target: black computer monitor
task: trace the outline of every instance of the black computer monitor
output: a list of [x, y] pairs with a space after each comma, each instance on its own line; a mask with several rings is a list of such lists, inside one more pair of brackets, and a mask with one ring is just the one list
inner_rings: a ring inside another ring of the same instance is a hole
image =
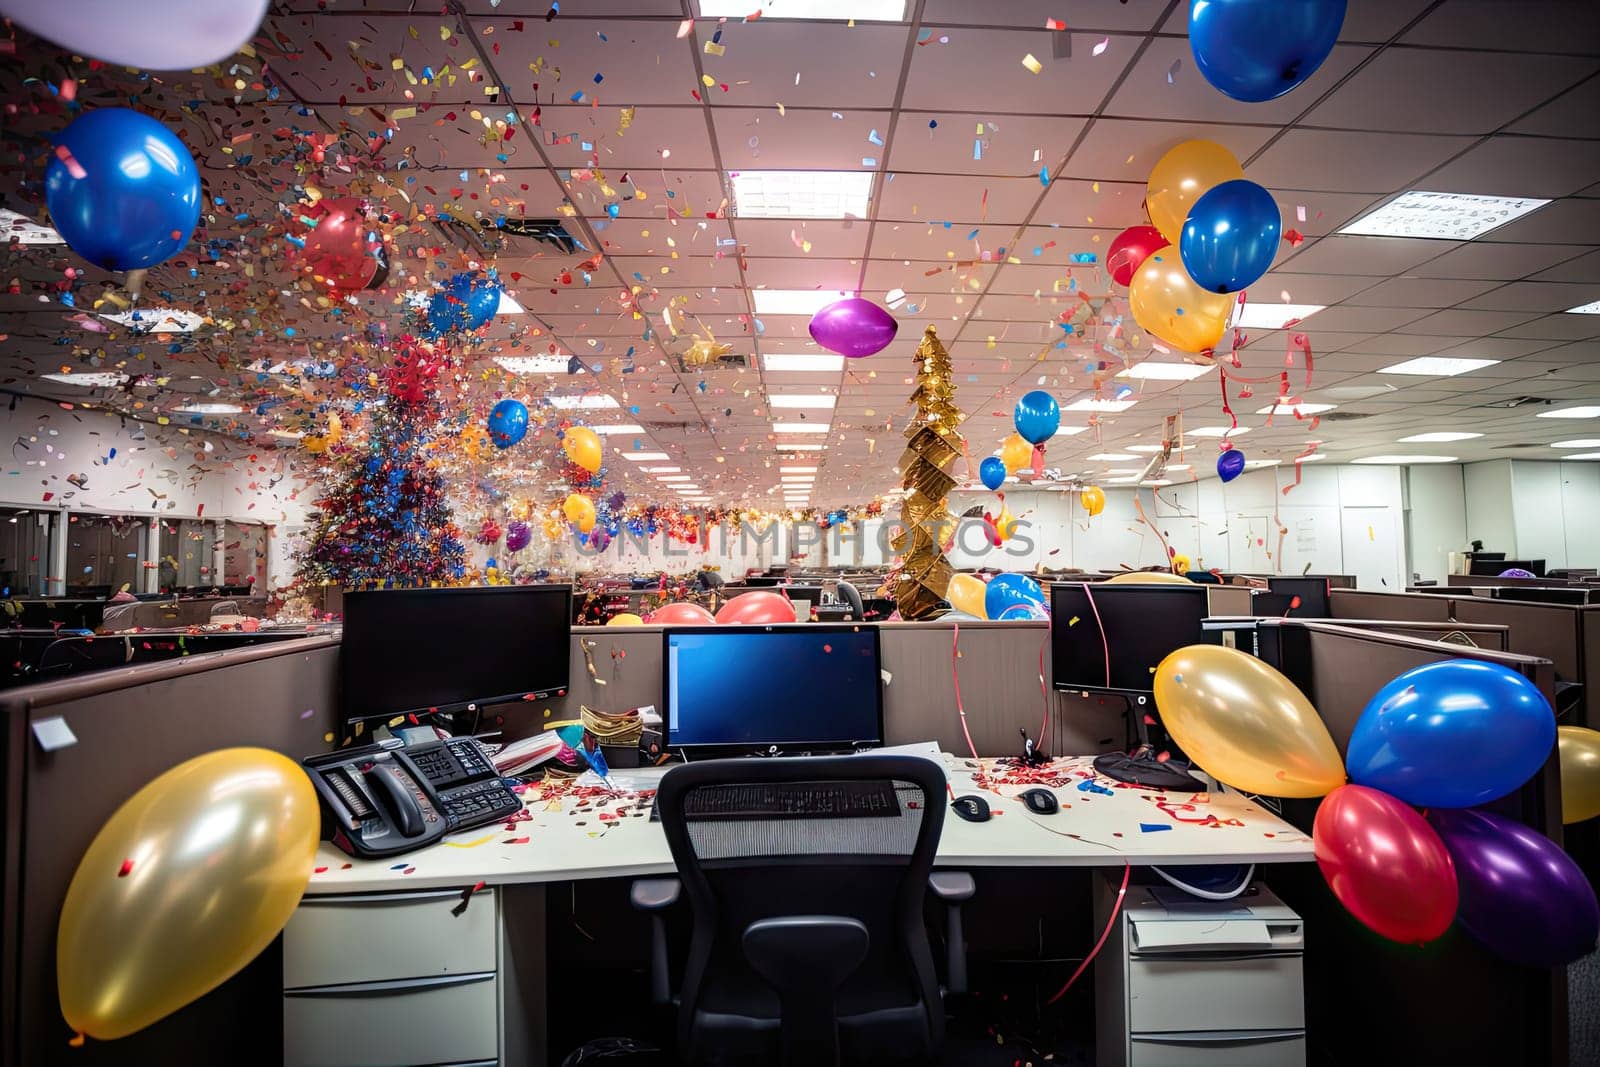
[[1208, 615], [1207, 588], [1198, 585], [1158, 584], [1053, 583], [1051, 588], [1053, 686], [1058, 690], [1135, 695], [1151, 693], [1154, 668], [1172, 651], [1192, 644], [1220, 642], [1220, 636], [1203, 630], [1202, 622]]
[[1490, 593], [1492, 598], [1528, 602], [1574, 605], [1585, 605], [1591, 602], [1589, 589], [1585, 587], [1524, 587], [1519, 585], [1492, 587]]
[[[807, 601], [811, 607], [817, 607], [823, 600], [823, 586], [819, 584], [805, 584], [789, 584], [783, 587], [784, 594], [792, 601]], [[807, 621], [803, 618], [799, 621]]]
[[750, 588], [763, 587], [775, 587], [781, 584], [783, 580], [780, 576], [760, 575], [751, 575], [746, 578], [744, 584]]
[[1467, 553], [1469, 559], [1489, 561], [1504, 561], [1506, 558], [1506, 553], [1502, 551], [1475, 551]]
[[569, 585], [522, 585], [466, 588], [346, 591], [343, 598], [344, 623], [340, 654], [343, 718], [348, 721], [413, 713], [459, 711], [530, 696], [540, 698], [565, 690], [568, 684], [573, 591]]
[[1274, 593], [1285, 594], [1291, 598], [1287, 613], [1289, 617], [1304, 618], [1329, 618], [1331, 614], [1328, 578], [1317, 576], [1287, 577], [1274, 576], [1268, 578], [1268, 589]]
[[883, 711], [878, 629], [852, 625], [794, 625], [778, 626], [712, 627], [671, 627], [663, 629], [663, 701], [667, 745], [705, 755], [838, 751], [883, 743]]
[[1541, 559], [1512, 559], [1486, 560], [1480, 555], [1472, 559], [1469, 570], [1470, 575], [1483, 576], [1497, 576], [1509, 569], [1519, 569], [1527, 571], [1536, 576], [1544, 576], [1546, 561]]
[[1250, 614], [1258, 618], [1289, 617], [1296, 613], [1292, 610], [1293, 598], [1290, 594], [1269, 590], [1251, 589]]

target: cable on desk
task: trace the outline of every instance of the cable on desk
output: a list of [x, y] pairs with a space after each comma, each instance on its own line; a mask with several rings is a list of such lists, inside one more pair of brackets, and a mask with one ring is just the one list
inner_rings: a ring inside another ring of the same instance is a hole
[[1123, 877], [1107, 924], [1094, 947], [1063, 986], [1046, 1002], [1046, 1006], [1052, 1005], [1062, 998], [1099, 954], [1120, 915], [1131, 874], [1131, 865], [1125, 860]]

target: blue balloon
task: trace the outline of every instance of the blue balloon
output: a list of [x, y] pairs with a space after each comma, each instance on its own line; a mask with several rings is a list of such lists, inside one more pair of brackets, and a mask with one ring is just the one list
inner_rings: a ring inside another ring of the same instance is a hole
[[997, 490], [1004, 484], [1007, 473], [1003, 460], [996, 456], [988, 456], [980, 464], [979, 472], [981, 480], [985, 487], [991, 490]]
[[1060, 423], [1060, 413], [1058, 403], [1052, 395], [1042, 390], [1034, 390], [1023, 396], [1018, 402], [1014, 410], [1014, 426], [1018, 434], [1031, 444], [1040, 445], [1052, 437], [1058, 430]]
[[492, 444], [501, 449], [506, 449], [520, 442], [527, 432], [529, 417], [528, 409], [522, 402], [514, 399], [504, 399], [497, 403], [492, 410], [487, 423], [487, 428]]
[[1243, 453], [1237, 448], [1230, 448], [1219, 455], [1216, 464], [1217, 473], [1224, 483], [1231, 482], [1245, 469], [1246, 459]]
[[1352, 782], [1386, 792], [1418, 807], [1464, 808], [1483, 804], [1514, 792], [1542, 768], [1554, 749], [1557, 733], [1553, 709], [1534, 684], [1522, 675], [1500, 664], [1458, 658], [1427, 664], [1402, 673], [1370, 698], [1350, 738], [1345, 763]]
[[59, 150], [65, 148], [71, 163], [56, 154], [51, 155], [45, 174], [45, 193], [52, 224], [71, 248], [89, 262], [108, 270], [121, 271], [149, 268], [169, 259], [187, 243], [198, 221], [202, 196], [199, 172], [186, 146], [164, 124], [139, 112], [121, 108], [104, 108], [86, 112], [65, 128], [55, 140]]
[[997, 621], [1034, 620], [1043, 620], [1048, 618], [1048, 614], [1042, 605], [1031, 603], [1015, 603], [1004, 609]]
[[1285, 95], [1311, 76], [1331, 53], [1346, 15], [1345, 0], [1190, 0], [1189, 37], [1197, 67], [1208, 82], [1228, 96], [1244, 102], [1262, 102]]
[[452, 281], [452, 290], [464, 304], [463, 317], [466, 329], [476, 329], [489, 321], [497, 312], [501, 296], [501, 287], [495, 274], [491, 271], [487, 276], [477, 277], [464, 273], [455, 275]]
[[1031, 604], [1044, 611], [1046, 603], [1045, 596], [1038, 582], [1027, 575], [1011, 573], [995, 575], [987, 584], [985, 595], [985, 613], [989, 619], [999, 620], [1007, 609], [1019, 604]]
[[1203, 194], [1190, 210], [1180, 237], [1180, 254], [1186, 270], [1197, 285], [1214, 293], [1238, 293], [1261, 278], [1271, 267], [1281, 240], [1281, 217], [1276, 202], [1268, 191], [1252, 181], [1240, 179], [1221, 183]]

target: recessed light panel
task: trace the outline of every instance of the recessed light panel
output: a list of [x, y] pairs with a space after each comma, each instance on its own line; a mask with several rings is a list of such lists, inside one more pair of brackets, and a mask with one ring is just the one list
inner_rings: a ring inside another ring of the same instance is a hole
[[1275, 404], [1258, 410], [1255, 414], [1264, 415], [1292, 416], [1297, 412], [1302, 415], [1316, 415], [1334, 409], [1338, 405], [1322, 403], [1301, 403], [1297, 404]]
[[770, 394], [769, 399], [769, 407], [781, 409], [800, 409], [804, 408], [821, 409], [831, 409], [835, 407], [837, 397], [826, 394]]
[[495, 362], [507, 371], [517, 374], [537, 374], [566, 373], [571, 364], [571, 356], [543, 355], [541, 356], [509, 356], [495, 357]]
[[1570, 314], [1600, 314], [1600, 299], [1568, 310], [1566, 311]]
[[755, 313], [761, 315], [784, 315], [811, 316], [824, 307], [850, 295], [839, 291], [755, 289], [751, 291]]
[[1111, 400], [1085, 398], [1073, 402], [1061, 409], [1071, 411], [1084, 411], [1106, 413], [1118, 413], [1128, 410], [1136, 404], [1136, 400]]
[[1582, 406], [1537, 413], [1537, 417], [1546, 418], [1569, 419], [1584, 419], [1600, 417], [1600, 406]]
[[1352, 460], [1354, 464], [1409, 465], [1447, 463], [1457, 462], [1457, 458], [1448, 456], [1404, 454], [1371, 456]]
[[1252, 427], [1242, 426], [1233, 428], [1218, 426], [1208, 426], [1185, 430], [1186, 435], [1190, 437], [1209, 438], [1237, 437], [1249, 433]]
[[667, 453], [656, 451], [636, 451], [619, 453], [623, 458], [635, 462], [642, 462], [666, 460], [670, 458]]
[[736, 171], [729, 174], [735, 216], [743, 218], [800, 218], [823, 219], [865, 218], [869, 211], [869, 201], [873, 170], [857, 171]]
[[1116, 375], [1120, 378], [1173, 381], [1187, 381], [1198, 377], [1213, 369], [1214, 365], [1202, 365], [1184, 362], [1170, 363], [1148, 360], [1127, 368]]
[[598, 435], [603, 436], [613, 435], [644, 434], [643, 426], [635, 424], [614, 424], [612, 425], [594, 425], [589, 428]]
[[1421, 376], [1454, 376], [1497, 364], [1500, 360], [1428, 356], [1409, 360], [1380, 369], [1379, 373]]
[[587, 395], [558, 395], [545, 397], [551, 407], [561, 410], [595, 410], [614, 409], [621, 406], [615, 397], [605, 394], [589, 394]]
[[1341, 229], [1340, 234], [1451, 240], [1460, 241], [1471, 240], [1550, 203], [1547, 199], [1504, 197], [1454, 193], [1408, 191]]
[[763, 21], [793, 19], [840, 21], [869, 21], [890, 22], [905, 21], [906, 0], [779, 0], [764, 8], [760, 5], [752, 9], [749, 0], [697, 0], [701, 18], [727, 18], [743, 20], [751, 15], [753, 10], [760, 12]]
[[197, 402], [176, 407], [171, 410], [175, 412], [204, 415], [214, 415], [237, 414], [242, 412], [243, 408], [235, 404], [216, 402]]
[[801, 372], [836, 373], [842, 370], [845, 359], [842, 355], [797, 353], [795, 354], [763, 354], [763, 362], [766, 370], [772, 372]]
[[1305, 319], [1324, 309], [1326, 305], [1255, 302], [1247, 302], [1242, 306], [1238, 307], [1232, 321], [1232, 326], [1241, 329], [1267, 329], [1272, 330], [1284, 328], [1290, 323]]
[[88, 388], [108, 388], [122, 385], [130, 379], [128, 375], [115, 372], [76, 372], [74, 373], [55, 373], [42, 375], [43, 379], [70, 385]]
[[774, 423], [772, 427], [774, 433], [781, 434], [826, 434], [829, 430], [829, 424], [825, 423], [795, 422], [786, 422], [782, 423]]
[[1571, 449], [1600, 448], [1600, 439], [1574, 439], [1552, 443], [1550, 447], [1561, 449]]
[[1479, 438], [1485, 435], [1481, 433], [1471, 432], [1461, 432], [1441, 431], [1418, 434], [1398, 439], [1402, 443], [1445, 443]]

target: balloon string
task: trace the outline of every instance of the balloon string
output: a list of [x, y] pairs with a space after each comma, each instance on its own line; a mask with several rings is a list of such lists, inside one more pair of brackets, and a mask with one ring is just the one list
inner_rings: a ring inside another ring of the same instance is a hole
[[1131, 866], [1126, 859], [1120, 887], [1107, 923], [1094, 947], [1063, 986], [1046, 1002], [1046, 1006], [1052, 1005], [1063, 997], [1098, 955], [1106, 942], [1113, 927], [1120, 915], [1131, 875]]
[[1084, 587], [1085, 594], [1095, 619], [1102, 643], [1105, 662], [1105, 683], [1107, 688], [1111, 688], [1111, 671], [1108, 639], [1089, 584], [1087, 582]]
[[[1146, 516], [1141, 505], [1138, 489], [1134, 489], [1134, 504], [1139, 520], [1155, 534], [1165, 553], [1164, 561], [1168, 570], [1172, 570], [1174, 559], [1174, 554], [1161, 531]], [[1153, 499], [1156, 493], [1152, 490]]]
[[1053, 628], [1053, 617], [1047, 615], [1045, 636], [1041, 643], [1039, 651], [1038, 674], [1044, 708], [1043, 718], [1038, 735], [1038, 751], [1044, 751], [1045, 738], [1049, 727], [1050, 705], [1049, 691], [1046, 685], [1044, 671], [1044, 659], [1045, 651], [1050, 642], [1051, 635]]
[[956, 705], [960, 719], [963, 732], [974, 762], [979, 759], [967, 725], [967, 720], [961, 695], [957, 665], [959, 634], [959, 623], [953, 623], [953, 630], [951, 663]]

